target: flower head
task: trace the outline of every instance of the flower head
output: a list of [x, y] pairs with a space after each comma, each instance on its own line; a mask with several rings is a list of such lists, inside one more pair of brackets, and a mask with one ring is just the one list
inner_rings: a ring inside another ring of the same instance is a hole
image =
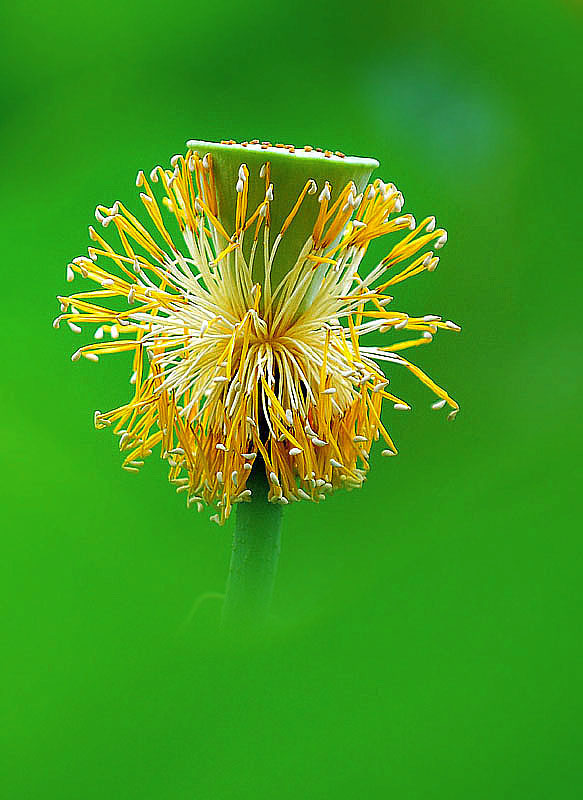
[[[149, 222], [145, 224], [120, 202], [95, 209], [101, 227], [117, 233], [115, 246], [90, 226], [91, 247], [67, 266], [67, 280], [87, 279], [97, 286], [59, 298], [62, 312], [54, 324], [66, 321], [74, 333], [93, 325], [95, 341], [78, 349], [71, 358], [98, 361], [102, 354], [131, 353], [133, 397], [119, 409], [95, 413], [96, 428], [111, 427], [125, 456], [123, 468], [136, 473], [157, 445], [169, 465], [169, 478], [192, 504], [217, 506], [213, 519], [222, 524], [235, 503], [250, 499], [246, 483], [256, 458], [266, 470], [272, 501], [284, 504], [301, 499], [322, 500], [336, 488], [360, 488], [366, 476], [372, 443], [382, 437], [384, 456], [398, 453], [380, 417], [384, 401], [401, 411], [411, 407], [390, 391], [382, 363], [413, 372], [437, 397], [432, 408], [450, 407], [449, 418], [456, 414], [459, 405], [401, 352], [430, 342], [438, 330], [459, 330], [459, 326], [436, 315], [413, 316], [391, 308], [393, 287], [408, 278], [436, 268], [447, 234], [430, 216], [417, 223], [413, 215], [403, 213], [404, 197], [392, 183], [367, 182], [378, 162], [315, 149], [254, 142], [216, 144], [190, 140], [186, 154], [172, 157], [169, 168], [155, 167], [148, 178], [140, 170], [136, 181]], [[388, 254], [368, 272], [361, 272], [361, 262], [371, 241], [383, 235], [390, 241]], [[375, 332], [388, 335], [387, 346], [368, 346], [362, 337]]]

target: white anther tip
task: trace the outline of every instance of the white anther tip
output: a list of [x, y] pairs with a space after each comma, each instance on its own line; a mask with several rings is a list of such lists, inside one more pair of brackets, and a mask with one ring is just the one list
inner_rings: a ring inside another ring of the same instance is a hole
[[443, 408], [446, 404], [446, 400], [445, 399], [441, 399], [437, 401], [433, 403], [432, 402], [431, 408], [434, 410], [439, 410]]
[[447, 241], [448, 237], [448, 235], [446, 231], [444, 231], [437, 241], [436, 241], [434, 245], [435, 249], [439, 249], [443, 247]]

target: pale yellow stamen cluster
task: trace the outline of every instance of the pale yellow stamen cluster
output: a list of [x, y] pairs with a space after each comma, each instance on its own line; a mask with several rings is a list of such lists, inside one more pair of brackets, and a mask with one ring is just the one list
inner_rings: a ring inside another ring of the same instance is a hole
[[[169, 480], [187, 495], [188, 503], [216, 505], [215, 521], [223, 523], [235, 503], [251, 499], [245, 484], [258, 455], [264, 463], [273, 502], [286, 503], [300, 499], [323, 500], [333, 489], [360, 487], [367, 473], [372, 442], [382, 437], [386, 456], [398, 452], [380, 418], [384, 399], [401, 411], [411, 407], [386, 389], [389, 383], [378, 363], [383, 361], [408, 368], [438, 396], [433, 408], [451, 407], [451, 418], [459, 405], [400, 352], [429, 342], [438, 329], [460, 330], [458, 326], [435, 315], [412, 316], [385, 308], [393, 300], [385, 291], [407, 278], [438, 266], [436, 253], [448, 236], [430, 216], [418, 224], [411, 214], [401, 215], [404, 199], [395, 186], [376, 180], [359, 195], [351, 182], [331, 202], [332, 186], [307, 182], [280, 229], [272, 238], [270, 208], [274, 193], [268, 159], [254, 179], [264, 181], [264, 199], [256, 208], [248, 209], [249, 169], [241, 163], [237, 180], [235, 229], [229, 233], [220, 222], [212, 157], [189, 150], [171, 160], [172, 169], [154, 168], [148, 180], [142, 171], [136, 181], [157, 238], [120, 202], [96, 208], [96, 217], [103, 227], [115, 227], [121, 245], [115, 249], [91, 226], [89, 256], [76, 258], [67, 266], [67, 281], [79, 274], [99, 287], [59, 298], [62, 312], [54, 326], [65, 320], [76, 334], [84, 324], [95, 324], [95, 342], [81, 347], [71, 358], [97, 361], [102, 354], [131, 352], [134, 395], [128, 403], [107, 413], [95, 412], [96, 427], [111, 426], [125, 455], [124, 469], [136, 473], [157, 444], [170, 467]], [[318, 193], [318, 209], [311, 235], [282, 281], [272, 286], [271, 270], [279, 245], [307, 196]], [[358, 267], [372, 239], [397, 232], [406, 233], [368, 275], [360, 276]], [[364, 346], [362, 336], [370, 332], [412, 331], [415, 337], [383, 347]], [[168, 229], [161, 204], [180, 229], [187, 250], [180, 250]], [[262, 249], [264, 275], [260, 282], [253, 278], [258, 247]], [[116, 297], [126, 301], [123, 310], [113, 310], [101, 304]], [[150, 184], [158, 183], [164, 193], [160, 204]], [[245, 259], [243, 243], [252, 240]]]

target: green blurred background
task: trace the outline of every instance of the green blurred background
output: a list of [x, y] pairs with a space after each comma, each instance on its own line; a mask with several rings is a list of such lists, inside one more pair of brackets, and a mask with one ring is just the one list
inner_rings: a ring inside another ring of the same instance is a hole
[[[239, 798], [579, 798], [583, 792], [581, 655], [580, 410], [581, 194], [581, 6], [576, 2], [390, 3], [289, 4], [64, 2], [5, 5], [0, 26], [0, 125], [3, 305], [1, 494], [2, 512], [2, 793], [5, 798], [224, 800]], [[227, 644], [217, 637], [218, 600], [209, 600], [189, 619], [196, 597], [224, 588], [232, 527], [220, 529], [184, 507], [155, 458], [138, 478], [122, 472], [114, 438], [92, 428], [92, 411], [121, 403], [128, 393], [125, 356], [72, 365], [69, 357], [81, 337], [50, 329], [68, 260], [84, 251], [95, 204], [133, 199], [135, 171], [166, 161], [189, 137], [282, 140], [378, 157], [381, 177], [396, 182], [416, 216], [434, 212], [451, 236], [438, 271], [401, 285], [398, 305], [416, 313], [440, 313], [465, 325], [462, 335], [443, 335], [415, 357], [463, 406], [454, 424], [428, 409], [432, 397], [405, 372], [393, 384], [415, 406], [412, 415], [385, 415], [402, 453], [397, 460], [376, 456], [364, 491], [338, 495], [318, 507], [300, 503], [286, 511], [272, 632], [264, 640]]]

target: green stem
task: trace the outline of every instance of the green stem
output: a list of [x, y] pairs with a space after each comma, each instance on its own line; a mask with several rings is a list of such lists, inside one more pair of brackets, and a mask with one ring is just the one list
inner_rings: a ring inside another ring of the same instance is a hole
[[237, 508], [230, 566], [222, 617], [223, 626], [227, 628], [243, 627], [258, 628], [265, 624], [269, 611], [279, 556], [282, 513], [281, 505], [268, 502], [268, 485], [263, 463], [258, 460], [246, 485], [252, 492], [251, 503], [240, 503]]

